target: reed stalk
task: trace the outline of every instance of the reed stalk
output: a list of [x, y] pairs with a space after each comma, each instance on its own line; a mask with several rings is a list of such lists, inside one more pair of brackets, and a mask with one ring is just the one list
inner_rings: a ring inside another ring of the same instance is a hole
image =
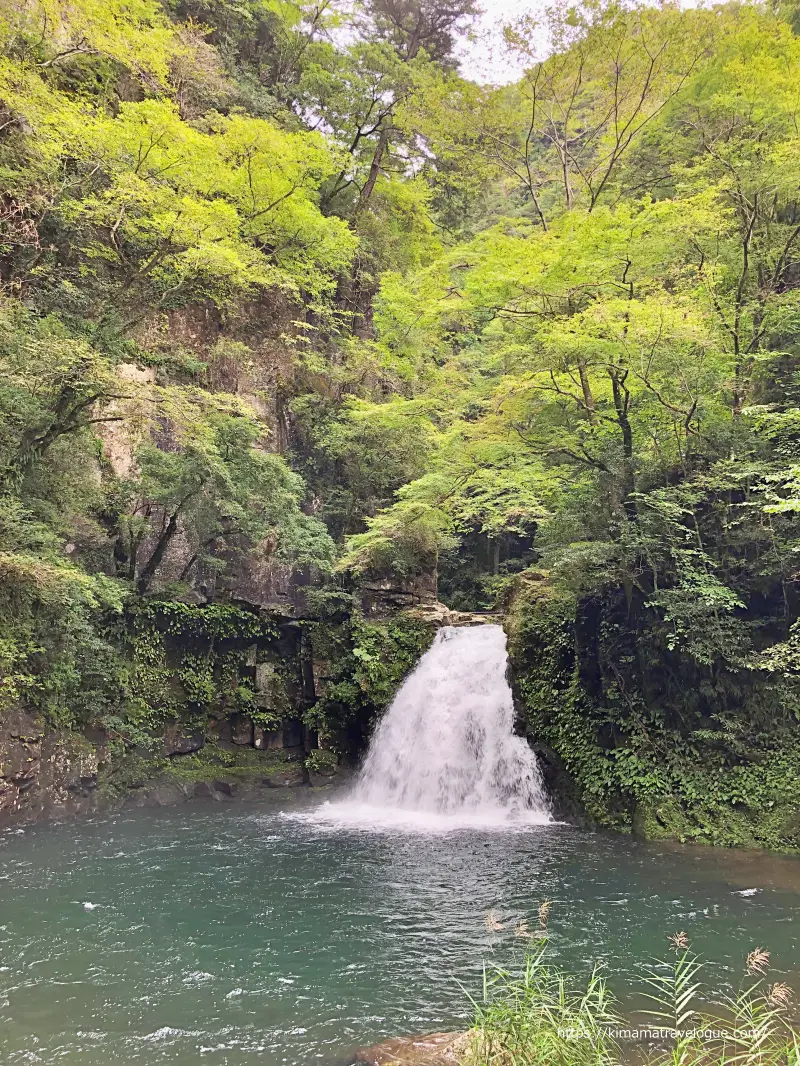
[[[515, 971], [492, 965], [485, 970], [482, 998], [473, 1001], [474, 1023], [461, 1059], [462, 1066], [800, 1066], [800, 1033], [791, 1023], [792, 990], [783, 981], [769, 982], [769, 953], [755, 947], [746, 958], [741, 986], [714, 1004], [703, 992], [701, 974], [705, 965], [692, 952], [685, 932], [669, 936], [673, 955], [644, 974], [642, 993], [648, 1005], [635, 1019], [625, 1018], [598, 967], [582, 980], [564, 972], [553, 963], [545, 929], [548, 906], [536, 934], [530, 934], [527, 918], [503, 925], [492, 911], [493, 926], [508, 927], [513, 935], [525, 939], [525, 952], [521, 967]], [[644, 1030], [645, 1038], [638, 1041], [630, 1037]]]

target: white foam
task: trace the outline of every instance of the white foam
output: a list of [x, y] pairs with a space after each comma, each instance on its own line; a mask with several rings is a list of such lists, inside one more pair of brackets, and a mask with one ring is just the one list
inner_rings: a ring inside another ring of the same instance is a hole
[[283, 814], [284, 818], [333, 830], [361, 830], [368, 832], [423, 834], [440, 834], [466, 830], [519, 831], [538, 826], [558, 825], [547, 812], [523, 811], [510, 815], [507, 810], [497, 809], [448, 814], [398, 808], [379, 807], [347, 800], [341, 802], [327, 802], [309, 812], [290, 812]]
[[165, 1041], [173, 1037], [178, 1037], [188, 1035], [194, 1035], [184, 1030], [168, 1026], [165, 1026], [141, 1037], [143, 1041], [154, 1043]]
[[443, 627], [411, 676], [405, 681], [375, 732], [362, 769], [350, 795], [341, 802], [327, 803], [309, 815], [294, 815], [321, 825], [393, 831], [446, 832], [462, 829], [512, 829], [552, 823], [536, 757], [525, 739], [514, 734], [514, 704], [506, 676], [507, 660], [505, 632], [497, 625], [466, 627]]

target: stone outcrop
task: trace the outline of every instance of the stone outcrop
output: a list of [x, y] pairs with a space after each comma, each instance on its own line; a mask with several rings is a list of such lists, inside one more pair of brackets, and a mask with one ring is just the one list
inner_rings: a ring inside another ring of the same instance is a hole
[[0, 811], [5, 815], [17, 813], [26, 802], [25, 796], [36, 790], [41, 766], [42, 744], [45, 729], [39, 719], [18, 709], [13, 712], [5, 726], [0, 741]]
[[166, 807], [179, 805], [197, 799], [219, 802], [256, 802], [269, 791], [275, 789], [305, 787], [309, 785], [309, 775], [303, 761], [287, 759], [279, 762], [266, 762], [262, 770], [255, 766], [226, 768], [220, 765], [215, 772], [210, 766], [206, 776], [195, 780], [191, 775], [177, 776], [168, 772], [142, 783], [140, 787], [133, 789], [122, 798], [122, 804], [127, 807]]
[[80, 735], [61, 730], [47, 732], [40, 717], [18, 708], [10, 714], [0, 728], [0, 822], [32, 820], [44, 814], [83, 813], [95, 810], [99, 765], [103, 750]]
[[332, 676], [333, 669], [331, 662], [327, 659], [315, 655], [312, 657], [311, 666], [314, 696], [318, 699], [324, 696], [328, 689]]
[[39, 716], [17, 708], [0, 726], [0, 826], [52, 819], [58, 820], [123, 806], [158, 807], [185, 803], [195, 798], [256, 801], [270, 789], [329, 786], [341, 773], [337, 765], [309, 773], [303, 723], [297, 718], [284, 719], [275, 730], [265, 730], [244, 714], [209, 722], [208, 729], [192, 731], [177, 721], [170, 722], [153, 750], [132, 748], [124, 755], [109, 756], [106, 736], [100, 731], [87, 729], [86, 734], [47, 728]]
[[496, 613], [486, 612], [461, 612], [452, 610], [438, 600], [413, 607], [407, 612], [410, 616], [436, 628], [451, 626], [457, 627], [490, 624], [502, 624], [502, 616]]
[[431, 571], [403, 582], [393, 577], [388, 577], [363, 580], [360, 589], [361, 610], [367, 618], [383, 618], [402, 610], [406, 610], [424, 605], [434, 605], [437, 601], [437, 592], [438, 584], [436, 570]]
[[[231, 745], [238, 748], [254, 748], [259, 751], [282, 750], [292, 751], [299, 755], [305, 753], [305, 731], [302, 721], [295, 717], [288, 717], [279, 721], [275, 728], [266, 728], [254, 722], [251, 717], [241, 714], [235, 714], [227, 718], [219, 720], [212, 720], [209, 727], [209, 734], [224, 746]], [[167, 754], [176, 755], [200, 750], [202, 743], [183, 752], [172, 749]], [[195, 740], [195, 736], [191, 738], [183, 738], [181, 742], [186, 745]]]
[[236, 745], [244, 747], [250, 747], [254, 746], [254, 725], [252, 719], [244, 715], [237, 714], [232, 717], [231, 722], [231, 741]]
[[418, 1037], [390, 1039], [372, 1047], [357, 1050], [353, 1062], [359, 1066], [459, 1066], [468, 1046], [468, 1034], [454, 1032], [432, 1034]]
[[205, 743], [205, 735], [201, 732], [195, 732], [188, 734], [183, 731], [178, 723], [174, 723], [166, 728], [164, 739], [164, 754], [169, 757], [191, 754], [201, 749]]
[[275, 661], [263, 661], [256, 664], [255, 669], [255, 684], [256, 702], [261, 709], [279, 714], [284, 714], [289, 710], [292, 701], [285, 681]]

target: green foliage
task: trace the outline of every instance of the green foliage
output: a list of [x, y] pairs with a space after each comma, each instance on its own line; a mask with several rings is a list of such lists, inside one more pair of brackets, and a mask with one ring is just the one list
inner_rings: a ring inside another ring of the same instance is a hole
[[335, 773], [338, 765], [338, 757], [335, 752], [322, 749], [315, 749], [310, 753], [305, 762], [306, 768], [317, 774], [325, 776]]
[[[317, 203], [319, 187], [338, 166], [338, 155], [317, 133], [285, 131], [268, 120], [241, 114], [223, 115], [213, 109], [193, 123], [182, 117], [179, 102], [160, 97], [120, 102], [113, 111], [79, 93], [61, 91], [47, 76], [48, 67], [12, 53], [0, 62], [0, 88], [8, 132], [0, 152], [0, 168], [14, 205], [3, 217], [5, 251], [14, 257], [15, 282], [40, 291], [49, 306], [81, 313], [107, 338], [119, 337], [158, 308], [209, 300], [223, 307], [272, 287], [313, 300], [326, 298], [354, 252], [354, 239], [343, 221], [322, 216]], [[60, 178], [66, 166], [75, 176], [66, 183]]]
[[131, 69], [145, 81], [150, 78], [160, 82], [166, 81], [170, 63], [182, 50], [182, 40], [155, 0], [73, 0], [67, 8], [56, 0], [36, 0], [22, 6], [4, 1], [0, 7], [0, 33], [13, 52], [27, 59], [36, 60], [47, 68], [78, 56], [104, 57]]
[[329, 663], [325, 695], [305, 717], [338, 750], [357, 748], [430, 636], [409, 618], [369, 622], [352, 608], [358, 584], [429, 585], [438, 572], [446, 602], [467, 609], [507, 605], [512, 650], [530, 733], [549, 750], [595, 820], [653, 835], [794, 848], [800, 682], [797, 513], [800, 436], [800, 182], [798, 130], [800, 46], [787, 5], [725, 4], [713, 10], [602, 3], [517, 20], [504, 34], [524, 73], [514, 85], [477, 85], [456, 72], [457, 45], [478, 11], [471, 0], [370, 0], [354, 5], [286, 0], [34, 0], [21, 6], [0, 0], [0, 556], [0, 697], [4, 711], [23, 702], [68, 725], [104, 724], [115, 744], [146, 746], [169, 718], [200, 727], [212, 708], [245, 715], [270, 728], [285, 708], [261, 708], [244, 648], [254, 643], [278, 660], [291, 654], [257, 613], [231, 604], [289, 596], [318, 657]]
[[439, 553], [457, 544], [450, 532], [448, 519], [434, 506], [406, 498], [389, 511], [371, 520], [368, 531], [350, 537], [347, 553], [339, 564], [341, 569], [351, 571], [360, 577], [390, 573], [402, 579], [412, 578], [435, 569]]
[[800, 1041], [790, 1014], [791, 989], [781, 982], [770, 983], [765, 977], [769, 954], [756, 949], [747, 956], [745, 977], [739, 988], [716, 1004], [709, 1002], [700, 979], [703, 964], [688, 950], [685, 932], [672, 935], [676, 956], [648, 971], [644, 979], [649, 1009], [640, 1012], [642, 1021], [623, 1019], [618, 1005], [597, 969], [583, 982], [553, 965], [545, 931], [540, 930], [534, 947], [527, 952], [521, 974], [491, 967], [486, 976], [483, 1001], [475, 1005], [475, 1019], [462, 1060], [469, 1066], [533, 1066], [542, 1062], [565, 1066], [609, 1066], [623, 1059], [620, 1041], [615, 1032], [630, 1030], [656, 1031], [660, 1037], [654, 1050], [625, 1047], [624, 1061], [652, 1066], [728, 1066], [740, 1062], [757, 1062], [766, 1066], [796, 1066]]
[[[139, 475], [137, 497], [122, 518], [118, 551], [127, 557], [129, 575], [141, 593], [147, 592], [169, 546], [181, 528], [191, 527], [198, 547], [181, 577], [185, 579], [191, 567], [205, 563], [224, 570], [220, 557], [226, 550], [229, 558], [243, 551], [256, 549], [262, 556], [273, 556], [278, 560], [329, 567], [335, 549], [323, 525], [301, 509], [306, 486], [281, 457], [260, 448], [262, 429], [248, 410], [233, 397], [206, 398], [201, 391], [173, 389], [166, 397], [172, 417], [172, 429], [181, 449], [167, 450], [146, 442], [138, 452]], [[146, 520], [154, 506], [162, 510], [165, 519], [148, 559], [141, 559], [142, 542], [152, 528]]]
[[129, 695], [124, 718], [115, 722], [117, 735], [140, 744], [142, 735], [156, 736], [170, 720], [177, 719], [187, 727], [204, 728], [210, 713], [244, 713], [268, 728], [276, 724], [275, 715], [259, 713], [245, 670], [246, 646], [256, 643], [267, 644], [276, 640], [278, 633], [275, 623], [255, 612], [224, 604], [215, 604], [199, 607], [177, 601], [150, 600], [133, 603], [129, 611], [130, 678]]
[[[415, 140], [394, 121], [399, 106], [450, 59], [457, 30], [472, 3], [422, 11], [378, 3], [344, 14], [334, 6], [287, 2], [76, 0], [68, 5], [37, 0], [22, 7], [0, 2], [0, 166], [4, 195], [0, 218], [0, 552], [5, 576], [0, 606], [0, 688], [3, 712], [23, 702], [43, 711], [52, 724], [104, 726], [117, 755], [133, 745], [148, 747], [169, 719], [200, 728], [211, 709], [246, 714], [261, 726], [274, 727], [283, 711], [259, 706], [244, 648], [252, 643], [278, 654], [275, 628], [252, 611], [229, 606], [239, 582], [280, 583], [301, 572], [315, 581], [332, 567], [336, 548], [303, 481], [285, 458], [288, 405], [306, 373], [318, 373], [321, 386], [304, 397], [308, 409], [325, 397], [325, 379], [348, 380], [374, 358], [369, 342], [346, 337], [361, 290], [376, 287], [383, 269], [419, 269], [439, 253], [427, 180], [389, 171]], [[329, 437], [310, 424], [313, 443], [340, 472], [341, 500], [323, 505], [334, 534], [356, 531], [407, 479], [420, 474], [433, 443], [425, 414], [400, 401], [392, 411], [355, 397], [331, 416]], [[365, 639], [354, 682], [380, 700], [388, 690]], [[354, 353], [348, 368], [337, 372], [336, 346]], [[330, 34], [348, 21], [341, 45]], [[314, 463], [304, 455], [294, 460], [314, 473]]]
[[90, 576], [65, 562], [58, 564], [46, 562], [36, 556], [2, 552], [0, 560], [0, 716], [22, 703], [40, 710], [52, 725], [77, 726], [117, 705], [120, 685], [124, 684], [125, 671], [117, 644], [122, 608], [121, 591], [115, 583], [98, 575]]
[[[408, 127], [424, 131], [439, 168], [433, 204], [448, 195], [471, 207], [439, 254], [417, 268], [386, 273], [375, 301], [375, 346], [387, 410], [399, 394], [426, 416], [431, 449], [424, 465], [349, 537], [339, 568], [362, 580], [384, 575], [404, 580], [439, 570], [450, 604], [487, 607], [491, 589], [510, 606], [512, 650], [531, 737], [550, 750], [556, 772], [570, 778], [591, 817], [608, 825], [717, 843], [796, 847], [796, 765], [800, 711], [796, 656], [798, 534], [796, 524], [798, 424], [796, 138], [798, 39], [783, 19], [755, 6], [709, 12], [603, 6], [549, 15], [551, 55], [533, 56], [532, 27], [522, 20], [506, 35], [529, 69], [514, 87], [477, 87], [453, 75], [429, 81], [426, 96], [408, 96], [399, 114]], [[356, 407], [339, 413], [355, 427]]]
[[353, 726], [363, 731], [373, 717], [388, 706], [402, 682], [431, 644], [436, 630], [408, 613], [401, 613], [387, 621], [368, 621], [355, 612], [343, 623], [314, 623], [309, 633], [315, 655], [328, 664], [328, 678], [324, 692], [316, 704], [307, 711], [305, 717], [307, 724], [318, 731], [326, 747], [339, 751], [346, 750], [346, 731]]
[[398, 397], [388, 403], [372, 403], [352, 397], [337, 409], [312, 394], [294, 400], [293, 413], [298, 420], [306, 449], [313, 453], [313, 464], [305, 469], [309, 484], [318, 486], [325, 499], [323, 515], [329, 528], [338, 535], [353, 533], [381, 507], [391, 503], [394, 492], [406, 482], [421, 474], [435, 449], [435, 431], [429, 420], [425, 406], [418, 401], [405, 401]]
[[231, 751], [209, 742], [197, 752], [171, 759], [156, 752], [148, 754], [118, 745], [113, 751], [112, 758], [102, 765], [98, 776], [101, 794], [113, 800], [119, 800], [144, 787], [159, 783], [176, 783], [183, 787], [203, 783], [213, 786], [214, 781], [220, 779], [242, 785], [261, 787], [266, 777], [272, 773], [279, 774], [289, 767], [284, 751], [265, 752], [244, 748]]
[[169, 776], [183, 782], [196, 782], [200, 781], [213, 782], [214, 778], [222, 777], [227, 780], [233, 779], [245, 783], [249, 781], [261, 783], [269, 773], [287, 769], [286, 755], [282, 751], [263, 752], [252, 749], [242, 749], [235, 751], [230, 751], [210, 743], [197, 752], [176, 760], [171, 760], [165, 768]]
[[760, 661], [748, 654], [750, 625], [715, 626], [713, 595], [704, 617], [702, 601], [690, 600], [695, 627], [712, 627], [708, 636], [699, 628], [680, 646], [668, 618], [660, 619], [642, 602], [629, 613], [626, 604], [607, 597], [583, 600], [550, 574], [522, 574], [510, 597], [509, 648], [529, 735], [557, 756], [554, 783], [564, 771], [576, 786], [580, 803], [592, 821], [653, 838], [671, 838], [729, 846], [762, 846], [793, 851], [800, 843], [798, 819], [800, 749], [796, 729], [797, 683], [790, 675], [766, 674]]
[[[603, 978], [595, 968], [584, 987], [549, 964], [545, 934], [540, 934], [538, 946], [527, 952], [522, 974], [518, 976], [500, 968], [492, 968], [485, 974], [483, 1001], [476, 1004], [476, 1014], [466, 1058], [471, 1066], [497, 1062], [514, 1066], [537, 1063], [552, 1063], [558, 1066], [612, 1066], [617, 1061], [615, 1043], [606, 1031], [620, 1024], [621, 1019]], [[581, 1039], [569, 1039], [571, 1033], [581, 1033]]]

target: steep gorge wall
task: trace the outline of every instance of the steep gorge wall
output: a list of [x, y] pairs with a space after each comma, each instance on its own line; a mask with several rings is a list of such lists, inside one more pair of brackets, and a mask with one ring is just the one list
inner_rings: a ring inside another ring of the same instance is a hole
[[364, 747], [373, 721], [426, 649], [438, 627], [458, 619], [417, 587], [370, 588], [348, 599], [349, 609], [314, 615], [306, 599], [313, 586], [295, 583], [291, 573], [285, 602], [266, 605], [240, 599], [196, 603], [155, 597], [132, 603], [118, 640], [126, 665], [122, 700], [126, 717], [120, 734], [110, 722], [60, 727], [23, 705], [6, 717], [0, 729], [0, 824], [80, 815], [121, 805], [172, 805], [197, 796], [221, 801], [256, 798], [267, 788], [328, 784], [347, 775]]
[[[436, 602], [436, 573], [401, 582], [377, 577], [358, 586], [284, 560], [271, 543], [228, 533], [204, 545], [193, 522], [183, 516], [153, 572], [146, 595], [131, 595], [122, 616], [106, 620], [119, 686], [100, 715], [77, 700], [56, 721], [19, 702], [0, 724], [0, 822], [79, 813], [122, 802], [178, 802], [196, 793], [224, 798], [282, 784], [322, 783], [348, 768], [363, 747], [372, 720], [419, 657], [440, 619], [403, 613]], [[289, 399], [304, 387], [304, 367], [292, 345], [301, 308], [276, 293], [223, 315], [212, 306], [197, 304], [146, 321], [137, 339], [148, 361], [117, 364], [120, 398], [109, 413], [125, 417], [98, 424], [97, 483], [107, 467], [120, 485], [137, 478], [139, 448], [146, 442], [168, 455], [182, 447], [159, 390], [187, 383], [211, 396], [223, 393], [246, 403], [264, 433], [258, 447], [286, 456], [293, 437]], [[84, 537], [78, 528], [65, 548], [72, 562], [90, 573], [125, 579], [127, 562], [120, 559], [115, 529], [93, 526]], [[157, 502], [142, 499], [139, 508], [147, 523], [139, 547], [139, 567], [151, 557], [168, 518]], [[135, 590], [135, 570], [127, 578]]]
[[313, 665], [306, 670], [302, 635], [289, 619], [263, 619], [253, 612], [237, 611], [227, 618], [223, 637], [203, 633], [204, 610], [187, 607], [182, 619], [194, 632], [168, 632], [171, 616], [148, 618], [146, 625], [132, 623], [128, 701], [147, 703], [147, 713], [142, 716], [137, 745], [119, 736], [110, 727], [55, 728], [33, 711], [18, 707], [0, 726], [0, 822], [8, 822], [86, 813], [121, 803], [156, 804], [180, 802], [196, 794], [221, 799], [250, 794], [260, 789], [322, 782], [336, 771], [336, 760], [312, 757], [317, 750], [317, 737], [304, 725], [303, 712], [316, 701]]
[[[800, 851], [800, 741], [796, 722], [784, 712], [777, 678], [751, 668], [726, 669], [716, 662], [702, 663], [663, 642], [663, 628], [654, 612], [642, 611], [619, 590], [582, 597], [556, 584], [545, 571], [529, 570], [517, 579], [509, 595], [506, 628], [519, 719], [543, 765], [547, 786], [562, 816], [584, 824], [615, 829], [649, 839], [671, 839], [724, 846], [765, 847], [787, 851]], [[748, 723], [747, 733], [724, 732], [719, 726], [724, 709]]]
[[[197, 530], [183, 519], [154, 573], [148, 599], [132, 600], [112, 639], [121, 663], [120, 700], [139, 735], [138, 743], [116, 733], [112, 725], [95, 723], [80, 705], [69, 710], [73, 725], [55, 723], [23, 703], [13, 707], [0, 724], [0, 822], [82, 813], [120, 802], [176, 802], [198, 791], [219, 798], [255, 788], [322, 781], [336, 769], [336, 759], [319, 755], [317, 733], [304, 724], [304, 715], [319, 697], [325, 674], [303, 634], [302, 621], [312, 616], [305, 594], [318, 578], [306, 568], [293, 567], [276, 556], [271, 545], [234, 537], [217, 545], [200, 545]], [[152, 361], [117, 365], [122, 397], [110, 414], [129, 414], [124, 405], [158, 403], [146, 390], [182, 382], [189, 365], [199, 388], [240, 397], [258, 417], [266, 448], [284, 452], [290, 430], [282, 400], [294, 388], [295, 360], [288, 340], [298, 308], [277, 294], [241, 306], [225, 319], [212, 305], [195, 305], [153, 318], [142, 326], [137, 340]], [[145, 438], [167, 453], [176, 447], [168, 416], [157, 419], [155, 431], [142, 431], [142, 419], [129, 417], [99, 424], [98, 482], [104, 463], [121, 483], [137, 473], [137, 450]], [[113, 531], [104, 537], [95, 526], [84, 535], [77, 527], [65, 550], [71, 561], [91, 573], [120, 576]], [[150, 557], [164, 519], [157, 505], [145, 502], [150, 528], [139, 549], [143, 559]], [[218, 563], [194, 562], [201, 550]]]

